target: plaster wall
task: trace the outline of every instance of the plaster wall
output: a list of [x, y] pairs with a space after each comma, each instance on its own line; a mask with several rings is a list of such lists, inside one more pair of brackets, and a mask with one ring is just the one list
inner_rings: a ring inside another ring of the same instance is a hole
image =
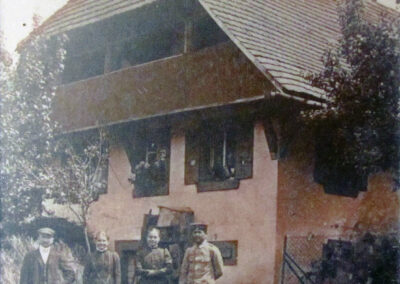
[[[320, 251], [316, 255], [320, 257], [322, 252], [322, 243], [329, 239], [355, 240], [367, 232], [378, 234], [394, 233], [398, 230], [399, 220], [399, 195], [393, 191], [393, 182], [389, 173], [379, 173], [369, 177], [368, 188], [366, 192], [360, 192], [357, 198], [344, 197], [325, 193], [322, 186], [314, 182], [313, 175], [314, 164], [313, 159], [312, 143], [306, 139], [307, 135], [300, 135], [301, 139], [295, 142], [288, 157], [279, 161], [278, 168], [278, 208], [276, 249], [277, 263], [275, 281], [278, 282], [281, 267], [285, 236], [289, 239], [303, 238], [302, 243], [299, 247], [308, 245], [318, 243]], [[304, 255], [292, 256], [299, 261]]]
[[196, 185], [184, 185], [185, 133], [173, 133], [171, 141], [170, 176], [169, 196], [138, 198], [132, 198], [132, 186], [127, 179], [130, 173], [130, 166], [126, 155], [122, 147], [115, 145], [111, 148], [110, 159], [108, 193], [100, 197], [99, 201], [94, 204], [90, 211], [90, 231], [106, 230], [110, 236], [112, 245], [117, 240], [139, 240], [144, 215], [152, 210], [153, 214], [158, 214], [158, 206], [177, 207], [189, 207], [195, 212], [195, 221], [208, 224], [208, 234], [210, 240], [238, 240], [238, 257], [236, 266], [225, 266], [224, 276], [217, 283], [273, 283], [274, 271], [277, 209], [278, 163], [270, 158], [263, 128], [261, 123], [256, 123], [254, 129], [254, 143], [253, 178], [241, 181], [239, 189], [213, 192], [197, 193]]

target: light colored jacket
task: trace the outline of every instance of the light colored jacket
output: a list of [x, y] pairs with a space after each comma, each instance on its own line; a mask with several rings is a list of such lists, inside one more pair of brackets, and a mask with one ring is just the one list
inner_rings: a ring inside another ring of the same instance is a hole
[[214, 284], [216, 280], [222, 276], [223, 272], [223, 260], [220, 252], [218, 248], [214, 245], [205, 241], [198, 246], [194, 245], [186, 250], [181, 268], [179, 284], [196, 284], [201, 283]]

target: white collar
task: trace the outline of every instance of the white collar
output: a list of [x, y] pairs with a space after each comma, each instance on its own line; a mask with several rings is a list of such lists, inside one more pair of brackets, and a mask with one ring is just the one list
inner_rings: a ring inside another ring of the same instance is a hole
[[40, 246], [39, 247], [40, 254], [44, 263], [46, 264], [50, 253], [51, 246], [47, 247], [48, 248]]
[[199, 245], [197, 246], [200, 248], [202, 248], [208, 245], [208, 241], [206, 240], [205, 240]]
[[96, 247], [96, 252], [100, 253], [104, 253], [109, 249], [107, 248], [104, 250], [98, 250]]
[[40, 245], [39, 244], [39, 249], [41, 253], [49, 253], [51, 248], [51, 246], [47, 247], [47, 248]]

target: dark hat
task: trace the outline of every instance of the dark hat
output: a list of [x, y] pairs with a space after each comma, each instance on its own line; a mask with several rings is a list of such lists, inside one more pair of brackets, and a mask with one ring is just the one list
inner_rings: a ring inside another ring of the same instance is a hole
[[55, 235], [55, 231], [53, 229], [46, 227], [42, 227], [44, 228], [41, 228], [37, 231], [39, 235], [40, 234], [44, 234], [48, 235], [53, 236]]
[[190, 229], [192, 233], [196, 231], [204, 231], [202, 232], [207, 233], [207, 225], [205, 224], [196, 223], [192, 223], [191, 225], [190, 223]]

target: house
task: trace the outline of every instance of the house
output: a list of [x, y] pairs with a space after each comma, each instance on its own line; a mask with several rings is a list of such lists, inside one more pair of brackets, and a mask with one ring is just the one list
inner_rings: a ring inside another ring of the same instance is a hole
[[[209, 239], [229, 246], [224, 253], [226, 264], [225, 272], [219, 283], [277, 283], [282, 276], [283, 251], [289, 252], [294, 259], [306, 269], [310, 262], [320, 256], [323, 243], [330, 239], [349, 239], [362, 232], [390, 233], [397, 226], [399, 209], [398, 195], [391, 190], [391, 179], [387, 173], [370, 176], [367, 190], [353, 193], [351, 197], [325, 193], [323, 186], [314, 181], [314, 139], [298, 119], [302, 109], [320, 106], [325, 101], [323, 92], [311, 86], [304, 76], [305, 72], [318, 72], [322, 67], [321, 56], [340, 36], [336, 1], [330, 0], [246, 0], [71, 0], [41, 25], [36, 32], [49, 35], [65, 33], [69, 36], [65, 69], [54, 106], [54, 115], [67, 134], [81, 133], [105, 126], [113, 135], [110, 141], [107, 190], [91, 208], [89, 225], [92, 231], [105, 230], [110, 234], [112, 246], [122, 255], [124, 280], [128, 281], [129, 269], [125, 263], [134, 253], [141, 235], [144, 215], [159, 214], [162, 208], [193, 213], [194, 221], [207, 224]], [[373, 18], [386, 9], [373, 1], [367, 1], [368, 17]]]

